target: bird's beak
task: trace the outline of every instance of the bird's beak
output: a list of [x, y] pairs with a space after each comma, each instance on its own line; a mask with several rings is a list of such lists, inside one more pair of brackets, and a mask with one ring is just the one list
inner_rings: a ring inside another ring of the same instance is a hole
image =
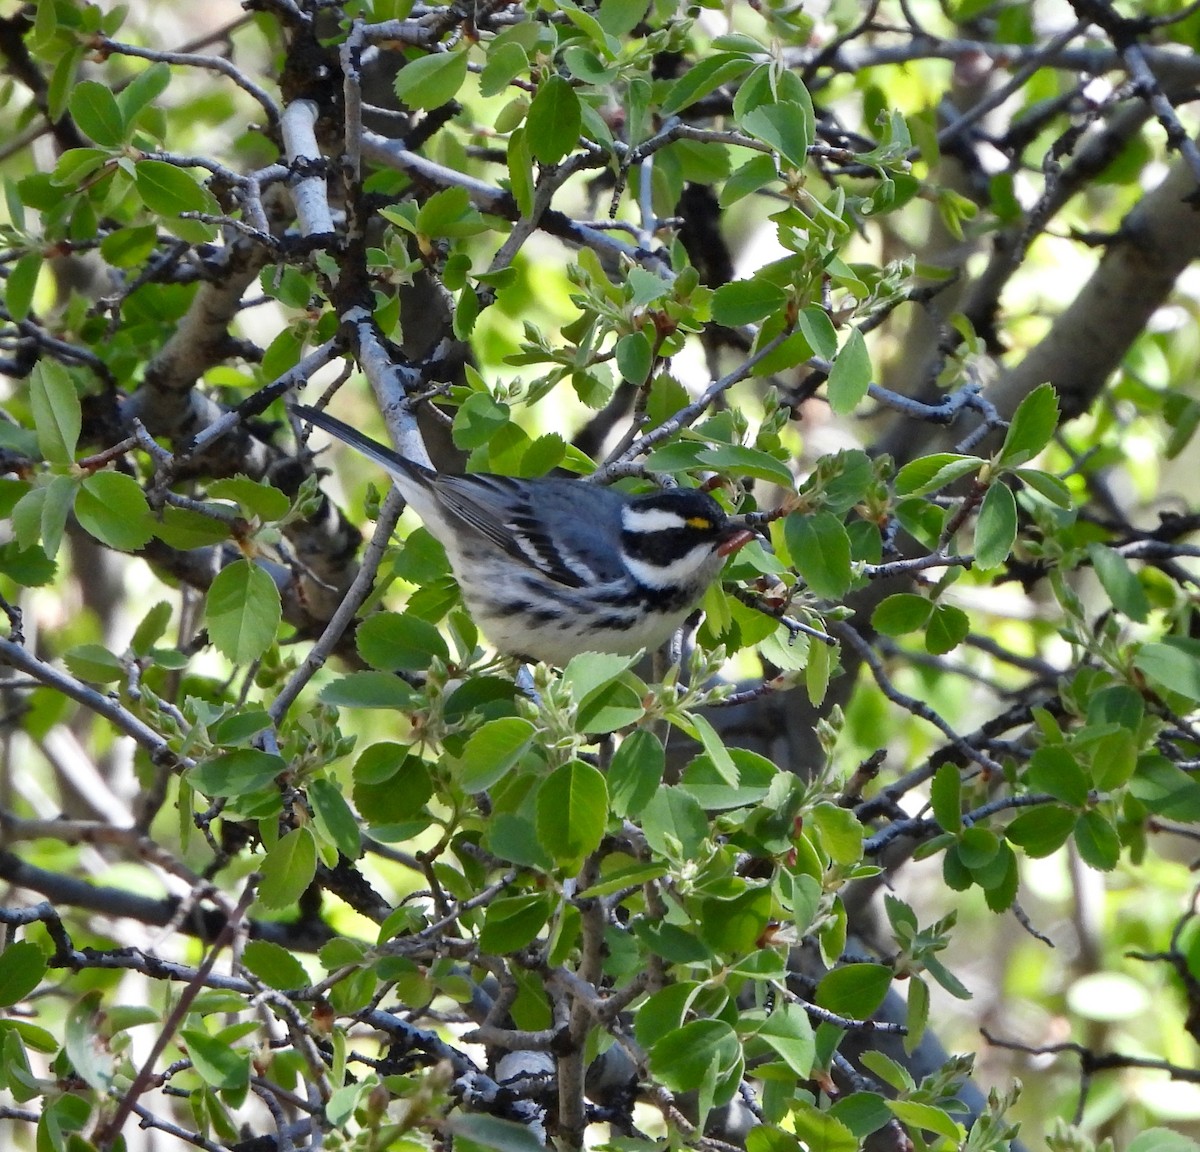
[[726, 557], [731, 555], [756, 538], [757, 533], [745, 528], [734, 528], [718, 547], [717, 552], [719, 556]]

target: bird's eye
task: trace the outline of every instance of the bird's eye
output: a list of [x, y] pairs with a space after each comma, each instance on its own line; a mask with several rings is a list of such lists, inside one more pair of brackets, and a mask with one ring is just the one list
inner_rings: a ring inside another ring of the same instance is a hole
[[687, 519], [686, 524], [692, 528], [701, 531], [710, 531], [713, 526], [712, 521], [708, 518], [701, 516], [694, 516]]

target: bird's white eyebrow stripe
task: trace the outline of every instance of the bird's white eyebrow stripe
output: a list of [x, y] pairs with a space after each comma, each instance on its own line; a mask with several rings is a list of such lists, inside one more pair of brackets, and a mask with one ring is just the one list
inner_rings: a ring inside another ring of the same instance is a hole
[[626, 506], [622, 511], [622, 526], [627, 531], [646, 533], [679, 529], [687, 526], [687, 521], [677, 512], [660, 508], [641, 508]]

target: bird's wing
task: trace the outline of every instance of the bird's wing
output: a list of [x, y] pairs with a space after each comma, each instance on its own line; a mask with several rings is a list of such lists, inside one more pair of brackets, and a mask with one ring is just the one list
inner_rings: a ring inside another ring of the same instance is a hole
[[[471, 475], [462, 477], [440, 476], [434, 486], [444, 508], [520, 564], [565, 587], [578, 588], [613, 577], [614, 573], [581, 548], [579, 521], [581, 507], [587, 509], [589, 503], [580, 504], [576, 481], [520, 481], [500, 476]], [[608, 496], [598, 489], [587, 496]]]

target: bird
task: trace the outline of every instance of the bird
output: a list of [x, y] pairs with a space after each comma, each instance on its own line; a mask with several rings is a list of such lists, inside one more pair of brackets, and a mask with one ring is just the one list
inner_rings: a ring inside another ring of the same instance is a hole
[[292, 412], [381, 465], [432, 535], [443, 545], [469, 613], [485, 637], [502, 654], [561, 667], [583, 652], [631, 654], [656, 648], [675, 632], [722, 570], [726, 558], [754, 538], [754, 533], [734, 519], [707, 493], [683, 487], [636, 495], [568, 478], [519, 478], [495, 474], [444, 475], [397, 453], [324, 411], [294, 403]]

